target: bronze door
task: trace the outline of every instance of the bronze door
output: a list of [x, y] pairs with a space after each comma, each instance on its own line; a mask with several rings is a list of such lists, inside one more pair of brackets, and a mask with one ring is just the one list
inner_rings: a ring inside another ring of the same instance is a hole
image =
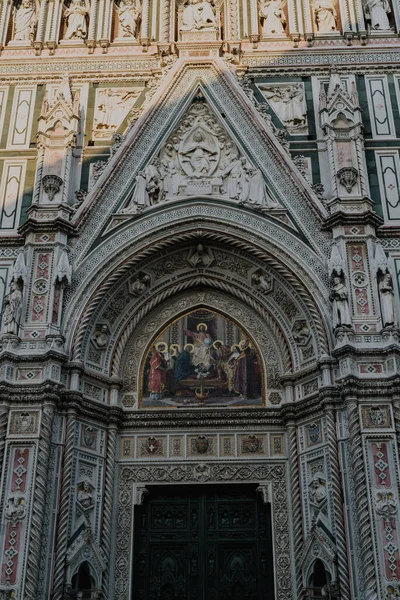
[[143, 507], [135, 507], [135, 532], [133, 600], [274, 600], [274, 592], [270, 506], [262, 503], [255, 490], [256, 486], [244, 485], [215, 485], [152, 487]]

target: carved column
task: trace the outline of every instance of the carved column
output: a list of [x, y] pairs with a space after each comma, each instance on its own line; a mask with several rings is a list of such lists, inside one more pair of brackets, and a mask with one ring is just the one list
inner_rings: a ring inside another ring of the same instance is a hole
[[6, 436], [7, 430], [9, 410], [9, 406], [3, 403], [0, 407], [0, 466], [0, 482], [2, 479], [2, 471], [4, 467], [4, 453]]
[[338, 578], [340, 585], [340, 594], [342, 599], [350, 598], [350, 591], [345, 529], [345, 525], [343, 509], [343, 499], [342, 488], [338, 455], [338, 444], [336, 428], [336, 415], [333, 405], [327, 404], [325, 413], [329, 453], [329, 457], [331, 468], [331, 481], [333, 498], [335, 525], [335, 533], [338, 562]]
[[371, 533], [371, 526], [369, 512], [367, 486], [364, 458], [359, 417], [359, 409], [357, 399], [353, 397], [347, 399], [349, 435], [352, 463], [352, 473], [354, 482], [355, 498], [360, 536], [360, 546], [363, 569], [363, 578], [360, 583], [364, 585], [363, 598], [366, 600], [375, 600], [377, 596], [377, 586], [374, 561], [374, 554]]
[[54, 46], [58, 42], [58, 38], [59, 18], [62, 7], [60, 0], [55, 0], [53, 4], [53, 8], [51, 18], [51, 25], [49, 38], [48, 43], [50, 46]]
[[36, 598], [37, 587], [38, 583], [44, 515], [46, 498], [49, 492], [47, 485], [48, 481], [48, 470], [52, 429], [54, 414], [54, 405], [48, 404], [42, 409], [41, 424], [41, 429], [38, 447], [38, 453], [33, 501], [30, 533], [29, 542], [29, 549], [26, 574], [25, 593], [27, 598]]
[[42, 0], [41, 5], [40, 3], [40, 8], [37, 26], [36, 37], [34, 42], [34, 46], [38, 54], [43, 46], [45, 29], [46, 18], [47, 12], [48, 0]]
[[150, 0], [143, 0], [142, 12], [141, 35], [141, 42], [144, 50], [147, 46], [149, 43], [149, 18]]
[[256, 43], [259, 39], [259, 28], [258, 7], [257, 0], [250, 0], [250, 17], [251, 21], [250, 26], [251, 26], [250, 33], [250, 40]]
[[297, 440], [297, 429], [294, 420], [290, 420], [287, 424], [288, 450], [289, 458], [290, 484], [293, 528], [292, 532], [293, 536], [292, 538], [294, 559], [295, 563], [296, 583], [296, 590], [298, 599], [302, 598], [302, 591], [303, 587], [302, 583], [301, 570], [299, 566], [299, 559], [301, 555], [303, 544], [302, 513], [299, 474], [298, 447]]
[[2, 5], [2, 9], [0, 19], [0, 27], [1, 43], [1, 47], [4, 47], [6, 40], [7, 35], [9, 18], [11, 10], [12, 4], [11, 0], [5, 0]]
[[71, 495], [72, 475], [76, 421], [76, 415], [75, 411], [70, 411], [67, 417], [65, 444], [62, 469], [61, 495], [59, 509], [55, 558], [55, 563], [52, 600], [62, 600], [64, 591], [65, 567], [65, 561], [66, 557], [70, 507]]
[[89, 18], [88, 38], [86, 42], [90, 53], [92, 53], [94, 49], [95, 43], [97, 15], [98, 4], [98, 0], [92, 0], [91, 2]]
[[161, 0], [160, 17], [160, 42], [165, 43], [169, 43], [170, 31], [170, 0]]
[[[113, 514], [113, 503], [114, 485], [116, 465], [115, 464], [117, 433], [117, 426], [113, 424], [109, 427], [106, 458], [106, 466], [104, 490], [103, 530], [102, 531], [102, 546], [105, 556], [110, 556], [113, 531], [112, 530], [113, 522], [112, 518]], [[107, 561], [107, 565], [103, 575], [102, 589], [106, 598], [108, 598], [110, 570], [110, 561]]]

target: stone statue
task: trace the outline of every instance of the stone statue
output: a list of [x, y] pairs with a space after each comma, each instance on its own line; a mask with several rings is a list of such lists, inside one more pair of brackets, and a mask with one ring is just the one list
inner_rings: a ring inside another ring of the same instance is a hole
[[15, 522], [16, 521], [24, 518], [26, 510], [24, 501], [22, 497], [17, 494], [16, 495], [8, 499], [8, 505], [5, 511], [6, 515], [6, 518], [11, 520]]
[[165, 197], [169, 198], [177, 195], [179, 190], [179, 185], [181, 178], [178, 172], [179, 166], [176, 159], [176, 151], [171, 143], [167, 143], [164, 149], [164, 154], [159, 165], [161, 166], [164, 184], [164, 189]]
[[339, 276], [335, 276], [333, 279], [333, 287], [330, 296], [330, 298], [333, 303], [333, 327], [334, 329], [341, 326], [351, 327], [351, 318], [348, 301], [348, 292], [346, 287]]
[[108, 329], [106, 325], [102, 325], [101, 327], [96, 329], [93, 335], [93, 342], [100, 348], [104, 348], [107, 346], [109, 339]]
[[379, 283], [379, 291], [382, 321], [384, 327], [394, 325], [396, 322], [396, 314], [395, 309], [393, 288], [390, 273], [385, 273], [382, 279]]
[[37, 8], [34, 0], [22, 0], [22, 1], [18, 9], [14, 6], [14, 41], [33, 41], [35, 36], [37, 24]]
[[264, 209], [275, 208], [278, 204], [272, 200], [267, 193], [266, 186], [263, 176], [260, 170], [249, 165], [246, 166], [247, 180], [247, 185], [243, 191], [243, 199], [242, 203], [247, 203], [251, 205], [255, 208]]
[[127, 213], [141, 213], [145, 208], [158, 203], [163, 199], [164, 193], [163, 179], [158, 168], [159, 164], [158, 160], [154, 160], [152, 164], [147, 165], [144, 170], [140, 171], [136, 177], [136, 182], [134, 192], [131, 200], [129, 204], [123, 211]]
[[326, 480], [325, 475], [321, 472], [316, 472], [311, 479], [309, 486], [309, 497], [311, 502], [319, 508], [325, 503], [327, 496], [326, 484]]
[[123, 37], [128, 37], [132, 39], [132, 40], [136, 40], [138, 27], [140, 19], [141, 14], [141, 10], [140, 3], [133, 0], [122, 0], [118, 7], [118, 17], [121, 28], [123, 33]]
[[64, 13], [64, 18], [67, 22], [67, 29], [64, 38], [66, 40], [83, 40], [87, 38], [87, 18], [89, 11], [83, 0], [72, 0], [69, 6]]
[[200, 243], [190, 251], [187, 260], [190, 265], [195, 268], [205, 268], [210, 266], [214, 262], [214, 258], [211, 252], [208, 248], [204, 247], [202, 243]]
[[180, 152], [181, 162], [183, 167], [189, 175], [198, 178], [202, 176], [211, 174], [215, 167], [215, 163], [217, 159], [217, 152], [216, 143], [208, 132], [203, 131], [199, 128], [193, 132], [193, 134], [186, 138], [183, 143]]
[[78, 491], [77, 498], [78, 502], [85, 508], [88, 508], [94, 504], [94, 501], [92, 491], [92, 487], [89, 481], [85, 480], [83, 483], [82, 488]]
[[286, 19], [285, 15], [282, 9], [282, 4], [281, 0], [268, 0], [262, 3], [260, 7], [259, 14], [262, 26], [262, 37], [267, 37], [273, 35], [282, 35], [285, 33]]
[[391, 12], [390, 4], [388, 0], [366, 0], [364, 6], [365, 18], [371, 22], [371, 29], [376, 30], [390, 30], [391, 28], [389, 20], [387, 15]]
[[14, 280], [11, 284], [11, 293], [4, 298], [3, 323], [3, 333], [18, 335], [21, 317], [22, 305], [22, 292], [20, 284]]
[[216, 11], [212, 3], [206, 0], [188, 0], [183, 11], [183, 17], [181, 31], [213, 30], [217, 29]]
[[305, 99], [305, 92], [302, 84], [292, 84], [287, 86], [278, 86], [260, 85], [260, 89], [270, 104], [272, 108], [284, 125], [289, 128], [303, 127], [306, 123], [307, 113], [307, 109]]
[[317, 29], [318, 33], [329, 33], [337, 31], [337, 13], [334, 4], [333, 0], [316, 0], [314, 3], [314, 16]]
[[98, 94], [98, 104], [95, 115], [95, 129], [99, 130], [103, 129], [114, 130], [121, 124], [121, 113], [128, 111], [141, 91], [139, 88], [136, 92], [132, 90], [126, 91], [118, 89], [107, 88]]

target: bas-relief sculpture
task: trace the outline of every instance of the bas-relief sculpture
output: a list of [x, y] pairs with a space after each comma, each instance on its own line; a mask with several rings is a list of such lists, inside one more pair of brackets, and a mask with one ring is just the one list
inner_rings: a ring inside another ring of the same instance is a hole
[[307, 118], [307, 110], [304, 86], [302, 83], [287, 84], [259, 84], [259, 89], [270, 105], [272, 109], [277, 115], [289, 132], [298, 133], [302, 133], [306, 130]]
[[121, 1], [117, 8], [118, 19], [120, 27], [120, 33], [119, 37], [128, 38], [132, 41], [136, 41], [141, 17], [141, 3], [137, 0], [121, 0]]
[[188, 0], [184, 7], [183, 11], [181, 31], [212, 31], [217, 29], [217, 22], [216, 11], [213, 3], [206, 0]]
[[35, 0], [22, 0], [19, 6], [14, 6], [14, 32], [13, 41], [33, 42], [35, 36], [37, 25], [38, 6], [36, 4]]
[[89, 12], [89, 6], [82, 0], [71, 0], [71, 2], [64, 12], [64, 18], [67, 24], [67, 28], [64, 37], [65, 40], [85, 40], [87, 37], [87, 23]]
[[138, 214], [147, 208], [168, 200], [188, 196], [219, 196], [262, 211], [274, 208], [278, 205], [268, 194], [261, 171], [253, 166], [240, 152], [238, 148], [218, 122], [202, 98], [198, 96], [180, 124], [167, 141], [156, 158], [151, 161], [137, 176], [134, 191], [130, 202], [122, 211], [131, 214]]
[[337, 13], [334, 1], [332, 0], [316, 0], [313, 4], [313, 8], [316, 31], [319, 33], [331, 33], [337, 31]]
[[158, 407], [227, 406], [261, 405], [263, 384], [262, 363], [258, 352], [244, 332], [233, 322], [219, 314], [206, 309], [198, 309], [187, 314], [171, 324], [151, 342], [147, 356], [142, 366], [141, 403], [142, 408]]
[[273, 35], [285, 35], [286, 19], [283, 8], [286, 3], [279, 0], [270, 0], [265, 2], [260, 3], [259, 14], [262, 27], [262, 37], [267, 37]]
[[389, 31], [391, 27], [388, 17], [391, 11], [389, 0], [366, 0], [364, 4], [364, 11], [366, 20], [370, 21], [370, 25], [371, 29], [376, 31], [383, 30]]
[[115, 131], [116, 131], [134, 105], [143, 88], [112, 88], [108, 87], [97, 91], [95, 108], [93, 134], [96, 139], [110, 139]]

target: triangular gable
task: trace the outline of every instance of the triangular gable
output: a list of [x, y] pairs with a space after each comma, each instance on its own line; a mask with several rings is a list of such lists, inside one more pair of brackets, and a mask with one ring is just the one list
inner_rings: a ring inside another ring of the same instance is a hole
[[149, 165], [179, 125], [199, 91], [215, 116], [219, 124], [247, 160], [248, 164], [261, 172], [270, 199], [287, 210], [290, 220], [295, 223], [300, 233], [320, 256], [325, 253], [328, 246], [328, 235], [320, 231], [321, 223], [326, 211], [309, 186], [299, 174], [292, 161], [283, 149], [238, 84], [236, 79], [220, 59], [204, 59], [195, 64], [179, 60], [162, 83], [153, 98], [145, 114], [141, 116], [107, 166], [93, 189], [75, 216], [75, 221], [80, 224], [81, 234], [75, 245], [76, 257], [87, 254], [95, 238], [99, 238], [115, 214], [127, 207], [140, 171]]

